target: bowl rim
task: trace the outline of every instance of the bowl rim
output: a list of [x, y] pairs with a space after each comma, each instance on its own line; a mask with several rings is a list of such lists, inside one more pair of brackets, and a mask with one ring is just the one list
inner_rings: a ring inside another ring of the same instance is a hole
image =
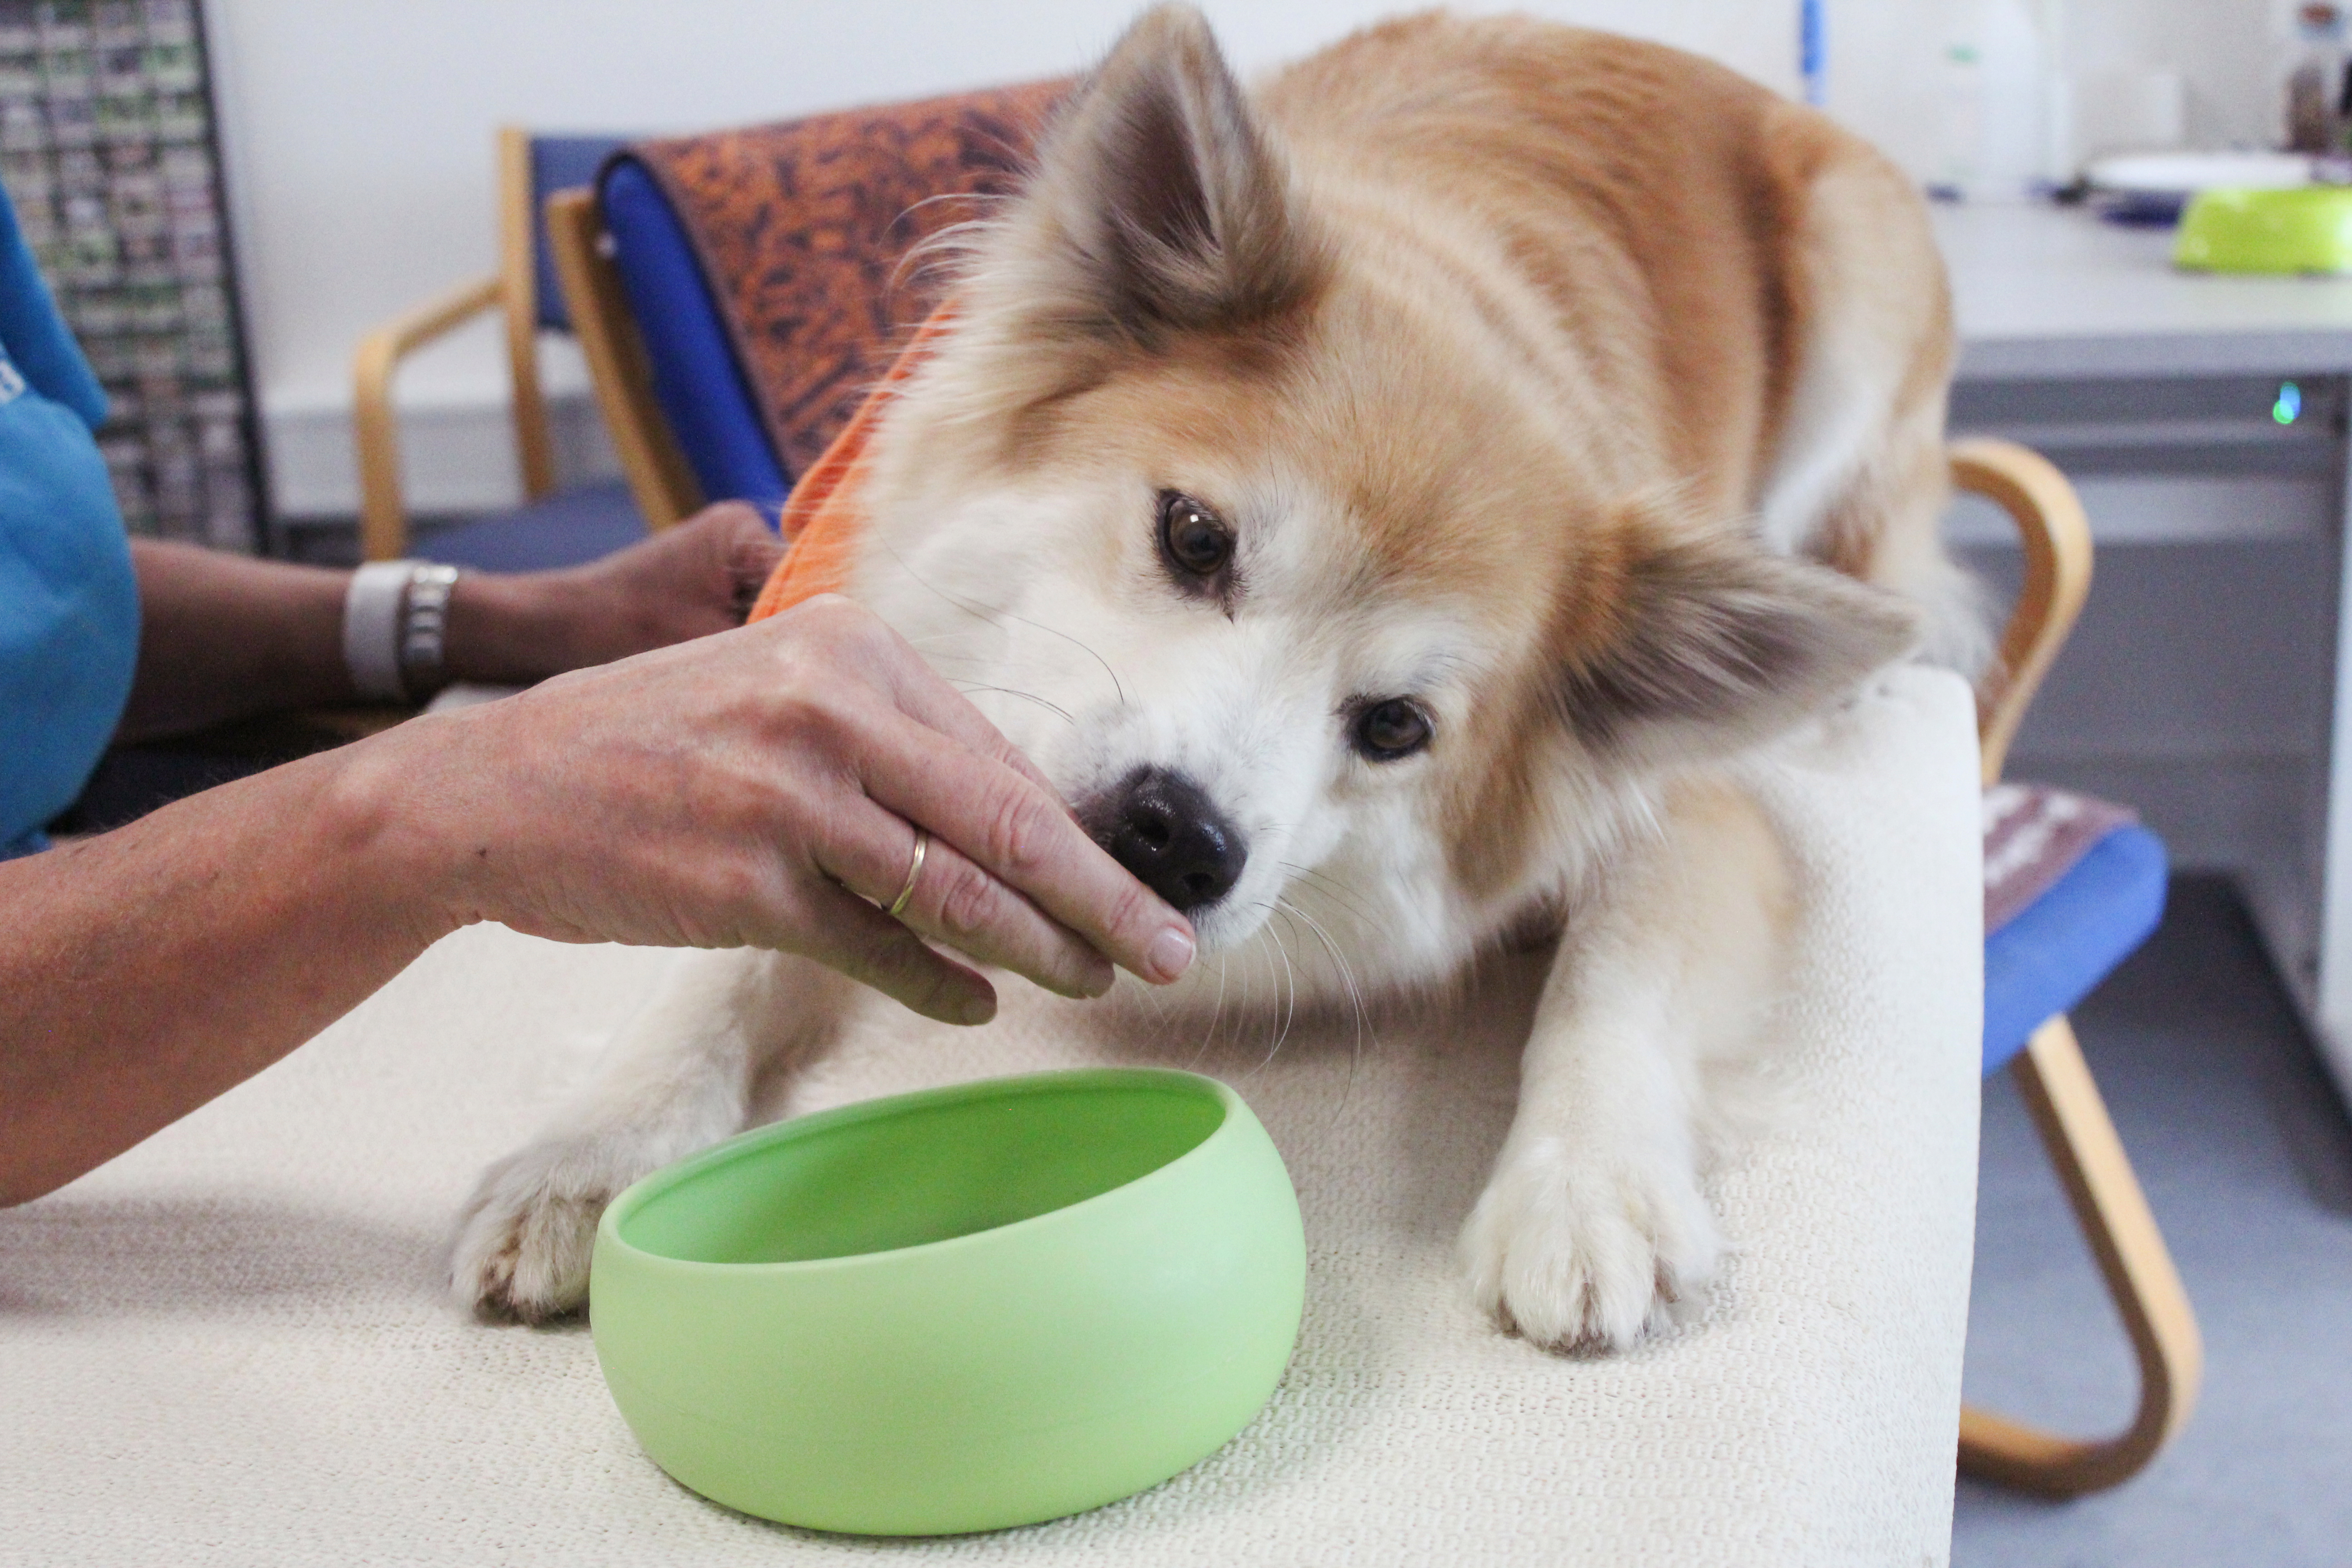
[[[753, 1128], [642, 1177], [611, 1201], [599, 1222], [595, 1247], [627, 1255], [632, 1262], [667, 1270], [734, 1278], [793, 1275], [879, 1266], [974, 1246], [1058, 1222], [1129, 1194], [1206, 1156], [1213, 1146], [1234, 1136], [1243, 1119], [1255, 1120], [1245, 1102], [1229, 1085], [1206, 1074], [1157, 1067], [1107, 1066], [1053, 1069], [975, 1079], [860, 1100]], [[674, 1258], [636, 1246], [619, 1234], [629, 1215], [659, 1194], [760, 1148], [841, 1126], [884, 1120], [941, 1104], [1009, 1098], [1073, 1088], [1106, 1089], [1150, 1084], [1205, 1091], [1221, 1108], [1222, 1118], [1198, 1143], [1160, 1165], [1083, 1199], [1024, 1218], [931, 1242], [827, 1258], [739, 1264]]]

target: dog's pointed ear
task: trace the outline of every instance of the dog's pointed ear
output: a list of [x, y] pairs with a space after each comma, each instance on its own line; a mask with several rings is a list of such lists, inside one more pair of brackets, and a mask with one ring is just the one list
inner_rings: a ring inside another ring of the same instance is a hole
[[1582, 593], [1584, 632], [1566, 658], [1560, 693], [1569, 722], [1590, 746], [1644, 763], [1696, 762], [1729, 753], [1770, 738], [1844, 695], [1871, 672], [1907, 654], [1918, 641], [1918, 617], [1903, 600], [1828, 568], [1772, 555], [1750, 542], [1716, 534], [1633, 542], [1604, 579], [1604, 591]]
[[1162, 5], [1139, 17], [1075, 97], [1046, 142], [1027, 199], [1046, 226], [1055, 280], [1066, 310], [1097, 329], [1150, 339], [1160, 331], [1240, 324], [1264, 318], [1306, 295], [1317, 271], [1315, 252], [1293, 207], [1285, 161], [1259, 124], [1202, 15], [1188, 5]]

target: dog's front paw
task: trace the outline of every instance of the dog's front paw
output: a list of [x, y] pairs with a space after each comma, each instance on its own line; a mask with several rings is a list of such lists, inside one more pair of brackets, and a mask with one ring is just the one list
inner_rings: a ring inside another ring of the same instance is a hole
[[452, 1256], [452, 1285], [459, 1298], [486, 1317], [538, 1323], [578, 1310], [586, 1301], [591, 1259], [598, 1224], [608, 1202], [652, 1166], [644, 1163], [633, 1139], [593, 1134], [543, 1141], [523, 1149], [486, 1170], [461, 1217]]
[[1624, 1350], [1646, 1332], [1666, 1329], [1712, 1280], [1721, 1250], [1717, 1228], [1692, 1171], [1573, 1156], [1558, 1139], [1541, 1139], [1507, 1153], [1463, 1229], [1461, 1249], [1475, 1301], [1502, 1327], [1550, 1350]]

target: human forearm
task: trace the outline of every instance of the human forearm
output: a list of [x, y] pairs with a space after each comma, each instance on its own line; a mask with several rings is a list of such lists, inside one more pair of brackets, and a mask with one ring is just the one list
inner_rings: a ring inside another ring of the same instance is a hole
[[399, 825], [342, 753], [287, 766], [178, 803], [118, 831], [0, 866], [0, 905], [9, 934], [0, 940], [0, 1205], [24, 1202], [71, 1180], [278, 1059], [389, 979], [448, 927], [449, 918], [430, 897]]
[[[356, 697], [342, 655], [342, 616], [350, 573], [248, 558], [151, 541], [132, 542], [143, 617], [137, 674], [116, 738], [131, 742], [187, 732], [250, 715], [353, 701]], [[736, 624], [782, 547], [751, 508], [730, 502], [639, 545], [581, 567], [517, 574], [467, 572], [458, 579], [448, 606], [443, 668], [452, 679], [520, 684], [722, 630]]]
[[[132, 549], [142, 597], [142, 641], [133, 689], [117, 739], [133, 742], [182, 733], [246, 716], [356, 700], [342, 651], [342, 619], [350, 572], [240, 557], [182, 545], [138, 540]], [[460, 578], [450, 605], [445, 665], [454, 679], [525, 683], [583, 663], [570, 638], [559, 574], [501, 575], [469, 574]]]
[[992, 982], [930, 942], [1071, 996], [1100, 994], [1117, 964], [1156, 983], [1176, 979], [1194, 955], [1191, 929], [1089, 839], [1038, 772], [897, 637], [845, 601], [819, 599], [765, 623], [554, 680], [508, 700], [415, 720], [365, 741], [186, 799], [121, 830], [0, 867], [0, 1202], [21, 1202], [70, 1180], [275, 1060], [383, 984], [443, 932], [479, 920], [566, 941], [772, 948], [815, 958], [942, 1021], [983, 1022], [996, 1005]]
[[188, 546], [138, 539], [131, 545], [141, 599], [141, 640], [133, 689], [117, 732], [120, 740], [137, 741], [192, 731], [249, 714], [352, 700], [354, 694], [341, 655], [341, 614], [348, 573], [243, 557]]

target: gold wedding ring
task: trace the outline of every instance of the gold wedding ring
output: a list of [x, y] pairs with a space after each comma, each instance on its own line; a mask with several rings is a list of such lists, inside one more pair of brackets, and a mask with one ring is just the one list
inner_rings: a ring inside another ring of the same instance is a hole
[[915, 891], [927, 854], [929, 836], [926, 830], [917, 826], [913, 852], [903, 887], [886, 912], [893, 919], [900, 917]]

